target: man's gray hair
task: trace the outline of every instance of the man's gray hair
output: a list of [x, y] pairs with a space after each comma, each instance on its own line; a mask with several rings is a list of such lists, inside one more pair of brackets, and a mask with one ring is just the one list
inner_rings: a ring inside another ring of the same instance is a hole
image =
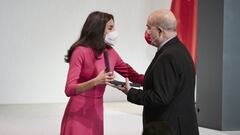
[[170, 31], [176, 31], [176, 21], [174, 19], [167, 17], [164, 16], [164, 17], [159, 20], [159, 26], [164, 29]]
[[160, 27], [165, 30], [172, 31], [176, 31], [176, 19], [173, 13], [169, 10], [161, 10], [153, 12], [151, 16], [149, 17], [153, 19], [152, 20], [153, 25], [158, 26], [156, 27]]

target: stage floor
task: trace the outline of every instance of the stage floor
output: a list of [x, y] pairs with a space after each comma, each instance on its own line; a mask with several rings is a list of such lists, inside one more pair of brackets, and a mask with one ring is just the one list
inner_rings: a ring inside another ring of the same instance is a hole
[[[0, 135], [58, 135], [60, 130], [60, 126], [62, 118], [66, 103], [54, 103], [56, 104], [50, 103], [52, 104], [28, 104], [6, 105], [0, 105]], [[104, 115], [104, 129], [105, 135], [141, 135], [142, 129], [142, 119], [141, 115], [142, 111], [142, 107], [126, 102], [111, 102], [103, 104], [105, 108]], [[240, 135], [240, 131], [218, 131], [210, 129], [200, 127], [200, 135]]]

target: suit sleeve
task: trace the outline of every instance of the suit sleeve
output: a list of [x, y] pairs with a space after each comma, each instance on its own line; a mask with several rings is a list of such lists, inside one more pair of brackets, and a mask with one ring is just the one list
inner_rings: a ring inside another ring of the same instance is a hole
[[128, 64], [124, 62], [116, 52], [115, 51], [116, 63], [114, 69], [117, 72], [121, 75], [126, 78], [127, 76], [131, 82], [138, 83], [142, 85], [143, 85], [144, 79], [144, 75], [140, 74], [139, 74]]
[[130, 89], [127, 96], [128, 101], [132, 102], [133, 103], [150, 107], [161, 106], [167, 105], [171, 102], [174, 97], [174, 95], [176, 90], [177, 78], [176, 67], [174, 63], [174, 60], [168, 56], [162, 56], [156, 61], [158, 62], [156, 66], [153, 70], [151, 74], [152, 76], [152, 89], [136, 90], [138, 89]]
[[80, 77], [83, 61], [83, 58], [81, 50], [82, 49], [76, 48], [73, 53], [71, 57], [70, 63], [69, 64], [69, 68], [68, 72], [67, 79], [65, 87], [65, 92], [66, 96], [73, 96], [77, 95], [77, 91], [78, 81]]

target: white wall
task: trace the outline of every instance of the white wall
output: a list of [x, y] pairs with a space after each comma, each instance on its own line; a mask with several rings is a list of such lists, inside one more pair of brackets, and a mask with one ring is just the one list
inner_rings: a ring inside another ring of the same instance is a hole
[[[23, 103], [39, 103], [66, 102], [68, 98], [64, 95], [64, 87], [68, 68], [68, 64], [64, 63], [63, 57], [70, 46], [79, 36], [81, 28], [88, 14], [93, 11], [98, 10], [108, 12], [114, 14], [116, 27], [120, 35], [119, 41], [115, 48], [126, 62], [132, 65], [139, 73], [144, 73], [147, 67], [151, 61], [155, 53], [156, 49], [152, 47], [148, 47], [144, 39], [144, 34], [147, 16], [150, 12], [156, 9], [166, 8], [170, 7], [171, 0], [83, 0], [20, 0], [0, 0], [0, 93], [0, 104]], [[105, 100], [110, 101], [126, 100], [124, 95], [120, 92], [107, 86], [105, 96]], [[121, 80], [124, 78], [117, 76], [117, 79]]]

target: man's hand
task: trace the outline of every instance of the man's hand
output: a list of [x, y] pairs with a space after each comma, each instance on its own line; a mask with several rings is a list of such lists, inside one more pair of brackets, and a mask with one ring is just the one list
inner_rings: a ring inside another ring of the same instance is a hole
[[129, 83], [129, 79], [127, 78], [125, 78], [126, 81], [124, 86], [120, 85], [116, 85], [109, 83], [105, 83], [110, 86], [111, 86], [120, 90], [127, 95], [127, 94], [131, 87]]

